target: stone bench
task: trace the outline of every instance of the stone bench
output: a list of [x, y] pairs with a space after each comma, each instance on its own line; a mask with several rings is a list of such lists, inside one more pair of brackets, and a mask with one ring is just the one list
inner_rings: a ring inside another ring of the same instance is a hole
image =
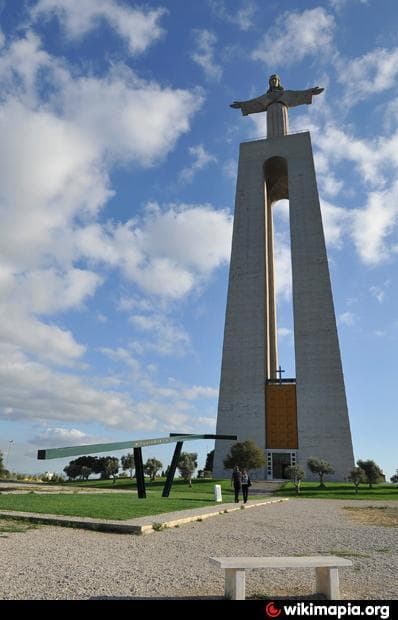
[[209, 558], [211, 564], [215, 565], [225, 570], [225, 598], [235, 600], [245, 600], [245, 570], [261, 568], [275, 569], [298, 568], [314, 568], [316, 573], [316, 582], [317, 592], [324, 594], [326, 598], [335, 600], [340, 598], [338, 568], [352, 565], [352, 561], [334, 556], [286, 557], [272, 557], [213, 557]]

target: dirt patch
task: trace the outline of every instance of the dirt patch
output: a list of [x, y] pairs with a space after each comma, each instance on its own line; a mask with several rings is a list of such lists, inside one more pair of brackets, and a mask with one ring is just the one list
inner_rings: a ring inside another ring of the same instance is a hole
[[378, 507], [375, 506], [371, 507], [358, 508], [354, 507], [344, 507], [344, 509], [352, 520], [363, 525], [374, 525], [388, 527], [398, 527], [398, 507], [390, 507], [384, 506]]

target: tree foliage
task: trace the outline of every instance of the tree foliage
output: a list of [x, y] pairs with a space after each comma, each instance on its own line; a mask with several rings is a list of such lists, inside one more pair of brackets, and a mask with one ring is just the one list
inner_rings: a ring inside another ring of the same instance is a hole
[[204, 470], [212, 472], [213, 471], [214, 457], [215, 450], [213, 448], [213, 450], [208, 453], [207, 453], [205, 465]]
[[238, 442], [232, 445], [229, 453], [225, 458], [223, 462], [226, 469], [233, 469], [237, 464], [241, 470], [242, 469], [250, 470], [259, 468], [265, 464], [265, 457], [261, 448], [252, 440], [248, 440], [244, 442]]
[[190, 484], [188, 485], [192, 487], [192, 476], [197, 466], [197, 453], [188, 453], [182, 452], [179, 459], [177, 466], [183, 479]]
[[114, 478], [114, 482], [119, 469], [119, 459], [116, 457], [107, 456], [105, 457], [98, 458], [97, 469], [93, 471], [100, 474], [101, 479], [108, 479], [112, 476]]
[[150, 476], [150, 480], [153, 481], [155, 480], [157, 472], [161, 469], [163, 465], [160, 461], [155, 458], [148, 458], [146, 462], [143, 467], [144, 471], [144, 473]]
[[101, 474], [101, 480], [117, 474], [119, 467], [119, 460], [115, 457], [108, 456], [104, 457], [82, 456], [72, 461], [62, 470], [65, 472], [69, 479], [81, 478], [82, 480], [87, 479], [91, 473]]
[[367, 482], [366, 481], [366, 476], [364, 470], [360, 467], [354, 467], [350, 472], [348, 479], [349, 481], [353, 482], [353, 483], [355, 487], [355, 493], [358, 493], [359, 485], [361, 483]]
[[122, 468], [124, 471], [129, 470], [130, 472], [130, 477], [133, 478], [133, 472], [135, 468], [135, 464], [134, 455], [133, 453], [128, 453], [127, 455], [123, 455], [121, 458], [121, 464]]
[[398, 469], [397, 469], [395, 474], [390, 478], [390, 481], [393, 483], [398, 483]]
[[92, 470], [90, 467], [84, 466], [81, 469], [81, 478], [84, 480], [88, 480], [89, 477], [92, 472]]
[[296, 465], [295, 466], [291, 466], [287, 467], [286, 472], [289, 477], [294, 485], [296, 489], [296, 494], [300, 494], [300, 489], [301, 483], [304, 478], [304, 470], [300, 467]]
[[364, 472], [366, 481], [371, 489], [373, 484], [375, 484], [384, 480], [384, 475], [380, 467], [372, 460], [357, 460], [357, 466], [361, 468]]
[[323, 479], [324, 475], [335, 473], [333, 467], [327, 462], [325, 460], [319, 459], [315, 457], [308, 458], [307, 465], [308, 469], [313, 473], [319, 475], [320, 483], [320, 488], [325, 488], [325, 483], [324, 485]]
[[10, 472], [6, 467], [3, 461], [3, 454], [1, 450], [0, 453], [0, 478], [6, 478], [10, 476]]
[[65, 472], [69, 479], [75, 479], [80, 477], [82, 480], [87, 479], [91, 473], [96, 471], [95, 468], [97, 457], [87, 456], [81, 456], [76, 459], [71, 461], [63, 470]]

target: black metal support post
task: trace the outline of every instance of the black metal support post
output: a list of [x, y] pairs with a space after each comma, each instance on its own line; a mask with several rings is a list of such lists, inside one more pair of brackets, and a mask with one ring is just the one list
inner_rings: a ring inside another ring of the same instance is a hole
[[143, 465], [142, 454], [142, 450], [139, 446], [138, 448], [134, 448], [134, 454], [135, 470], [137, 486], [138, 498], [146, 498], [146, 494], [145, 485]]
[[183, 441], [177, 441], [176, 445], [169, 471], [165, 485], [162, 493], [162, 497], [168, 497], [171, 489], [175, 473], [180, 456], [183, 444]]

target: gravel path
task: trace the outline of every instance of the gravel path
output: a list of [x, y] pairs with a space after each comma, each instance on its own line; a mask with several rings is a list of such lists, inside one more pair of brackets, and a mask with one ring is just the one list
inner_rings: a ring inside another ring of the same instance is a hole
[[[44, 526], [22, 533], [0, 534], [0, 599], [47, 599], [138, 598], [220, 597], [223, 593], [223, 571], [209, 565], [208, 557], [224, 555], [304, 555], [331, 554], [343, 551], [353, 562], [353, 567], [339, 569], [342, 599], [397, 599], [398, 549], [396, 528], [356, 524], [342, 506], [362, 507], [372, 505], [370, 501], [320, 500], [293, 500], [236, 512], [144, 536], [102, 533], [58, 527]], [[309, 596], [316, 589], [313, 571], [307, 569], [291, 570], [280, 571], [247, 571], [247, 596]], [[383, 506], [397, 506], [396, 502], [382, 502]]]

